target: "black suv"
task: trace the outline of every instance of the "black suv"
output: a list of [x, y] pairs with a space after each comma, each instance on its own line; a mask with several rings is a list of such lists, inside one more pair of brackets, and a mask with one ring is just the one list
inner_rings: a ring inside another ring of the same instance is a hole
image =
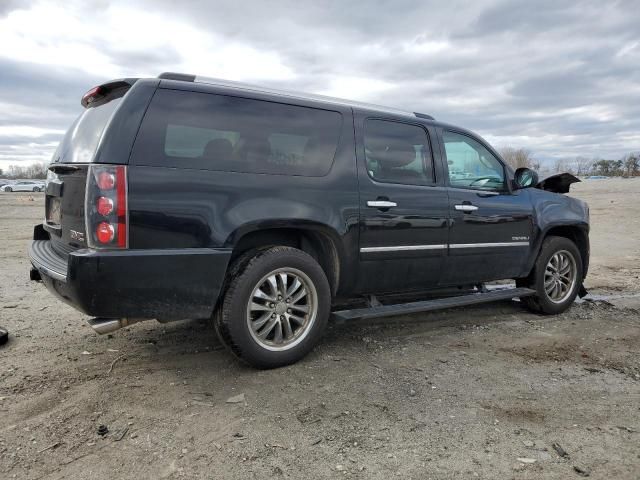
[[[336, 318], [372, 317], [517, 297], [532, 311], [550, 314], [563, 312], [583, 290], [589, 260], [588, 207], [582, 201], [561, 195], [575, 178], [565, 174], [538, 183], [536, 173], [524, 168], [514, 172], [486, 142], [467, 130], [439, 122], [428, 115], [310, 95], [290, 93], [181, 74], [162, 74], [158, 79], [118, 79], [91, 89], [81, 100], [84, 109], [62, 141], [53, 158], [46, 187], [45, 223], [36, 226], [30, 250], [31, 279], [44, 282], [49, 290], [90, 317], [94, 330], [104, 333], [144, 319], [212, 318], [221, 340], [238, 356], [258, 368], [276, 367], [297, 361], [312, 349], [321, 336], [332, 310]], [[515, 278], [516, 288], [487, 290], [483, 282]], [[438, 299], [399, 303], [397, 294], [420, 296], [428, 293]], [[367, 301], [361, 307], [336, 311], [336, 306], [359, 298]]]

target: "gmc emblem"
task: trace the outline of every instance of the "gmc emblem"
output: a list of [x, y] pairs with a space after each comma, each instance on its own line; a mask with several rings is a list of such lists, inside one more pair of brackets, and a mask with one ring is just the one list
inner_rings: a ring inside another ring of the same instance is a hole
[[85, 238], [85, 236], [83, 232], [79, 232], [74, 230], [70, 230], [70, 239], [73, 240], [80, 242], [84, 242]]

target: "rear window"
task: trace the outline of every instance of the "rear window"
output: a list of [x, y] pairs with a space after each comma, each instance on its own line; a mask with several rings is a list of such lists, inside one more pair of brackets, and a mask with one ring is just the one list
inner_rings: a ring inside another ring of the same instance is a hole
[[92, 162], [107, 123], [122, 100], [121, 96], [99, 106], [85, 109], [74, 122], [68, 130], [53, 156], [52, 162], [88, 163]]
[[312, 176], [322, 176], [327, 174], [331, 168], [338, 144], [342, 125], [342, 115], [338, 112], [223, 95], [161, 89], [156, 92], [142, 124], [133, 152], [133, 162], [140, 165], [147, 165], [240, 172]]

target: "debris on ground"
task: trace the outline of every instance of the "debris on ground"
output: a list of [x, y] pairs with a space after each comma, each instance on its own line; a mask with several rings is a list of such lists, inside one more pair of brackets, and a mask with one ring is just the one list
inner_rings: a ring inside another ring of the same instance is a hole
[[107, 375], [110, 375], [113, 369], [115, 364], [120, 360], [126, 357], [124, 356], [126, 355], [121, 355], [119, 356], [113, 360], [107, 372]]
[[56, 442], [38, 451], [37, 454], [42, 453], [48, 450], [54, 449], [61, 445], [61, 442]]
[[573, 468], [575, 472], [584, 477], [589, 477], [590, 475], [590, 470], [587, 468], [582, 466], [574, 465]]
[[552, 444], [552, 447], [561, 458], [567, 458], [568, 456], [567, 452], [566, 452], [560, 444], [556, 442]]
[[117, 441], [121, 441], [124, 438], [127, 433], [129, 429], [128, 426], [120, 430], [115, 432], [115, 436], [114, 441], [119, 442]]
[[98, 435], [103, 436], [105, 436], [109, 431], [108, 427], [105, 425], [99, 425], [97, 431]]
[[617, 426], [618, 429], [625, 431], [629, 433], [633, 433], [636, 431], [631, 428], [627, 426]]
[[245, 402], [245, 395], [246, 394], [242, 393], [241, 394], [234, 396], [231, 397], [226, 400], [226, 403], [234, 404], [237, 403], [241, 403]]

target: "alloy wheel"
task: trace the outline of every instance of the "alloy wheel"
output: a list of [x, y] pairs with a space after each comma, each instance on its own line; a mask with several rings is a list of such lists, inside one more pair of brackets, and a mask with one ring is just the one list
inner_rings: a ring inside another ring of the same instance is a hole
[[549, 300], [555, 303], [561, 303], [567, 299], [573, 292], [577, 279], [577, 270], [575, 258], [568, 250], [561, 250], [553, 254], [549, 260], [545, 269], [544, 282], [544, 289]]
[[317, 316], [318, 304], [316, 289], [309, 277], [302, 271], [292, 268], [280, 268], [265, 275], [257, 284], [253, 290], [247, 306], [247, 323], [253, 339], [263, 348], [273, 351], [281, 351], [290, 349], [299, 344], [308, 335]]

